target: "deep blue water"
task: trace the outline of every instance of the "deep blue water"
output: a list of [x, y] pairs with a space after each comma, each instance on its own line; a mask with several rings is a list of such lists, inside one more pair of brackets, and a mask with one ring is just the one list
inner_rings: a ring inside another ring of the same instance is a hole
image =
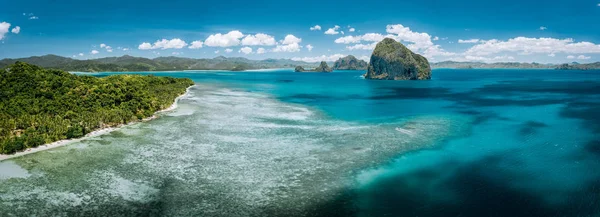
[[[340, 215], [351, 213], [360, 216], [593, 216], [600, 216], [600, 71], [516, 70], [478, 70], [436, 69], [431, 81], [375, 81], [362, 79], [363, 71], [336, 71], [330, 74], [312, 73], [295, 73], [291, 70], [281, 70], [242, 72], [211, 71], [195, 72], [156, 72], [150, 73], [160, 76], [187, 77], [200, 84], [210, 84], [268, 94], [282, 101], [310, 106], [335, 119], [358, 122], [383, 123], [402, 117], [425, 115], [462, 115], [470, 117], [471, 130], [468, 134], [448, 138], [434, 149], [424, 150], [402, 155], [386, 164], [363, 170], [356, 177], [357, 188], [348, 189], [346, 196], [321, 207]], [[115, 73], [101, 73], [98, 77]]]

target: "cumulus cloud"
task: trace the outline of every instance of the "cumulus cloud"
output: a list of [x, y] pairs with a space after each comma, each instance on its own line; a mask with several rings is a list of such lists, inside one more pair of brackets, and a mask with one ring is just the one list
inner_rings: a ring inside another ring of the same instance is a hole
[[183, 52], [172, 52], [171, 54], [176, 56], [179, 55], [183, 54]]
[[325, 61], [330, 62], [338, 60], [340, 58], [346, 57], [348, 55], [340, 54], [332, 54], [334, 55], [326, 56], [326, 55], [311, 57], [296, 57], [292, 58], [292, 60], [297, 61], [312, 62], [316, 62]]
[[355, 28], [351, 28], [350, 27], [349, 32], [355, 32], [356, 31]]
[[9, 27], [10, 29], [11, 24], [6, 22], [2, 22], [1, 24], [0, 22], [0, 40], [2, 40], [4, 38], [5, 34], [9, 32]]
[[459, 38], [458, 43], [466, 44], [471, 43], [479, 43], [480, 41], [480, 39], [468, 39], [466, 40], [460, 39]]
[[375, 43], [365, 44], [356, 44], [351, 46], [347, 46], [346, 49], [351, 50], [373, 50], [376, 46], [377, 42], [373, 42]]
[[106, 46], [106, 44], [102, 43], [101, 45], [100, 43], [100, 48], [105, 48]]
[[453, 56], [457, 54], [445, 51], [440, 45], [435, 45], [432, 38], [429, 34], [411, 31], [411, 29], [400, 24], [386, 25], [386, 35], [378, 33], [367, 33], [363, 35], [353, 36], [347, 36], [336, 39], [334, 43], [347, 44], [354, 44], [356, 45], [347, 46], [346, 49], [351, 50], [370, 50], [374, 49], [377, 43], [385, 38], [391, 38], [397, 41], [403, 42], [408, 48], [429, 58], [436, 56]]
[[199, 49], [203, 47], [203, 42], [198, 40], [199, 41], [195, 41], [191, 42], [191, 45], [187, 48], [192, 49]]
[[332, 28], [329, 28], [326, 32], [325, 30], [325, 34], [332, 35], [336, 35], [340, 33], [338, 30], [340, 29], [340, 26], [336, 25]]
[[100, 51], [95, 50], [93, 50], [89, 53], [93, 55], [100, 53], [98, 52]]
[[82, 53], [77, 54], [80, 56], [84, 56], [84, 54]]
[[40, 18], [36, 16], [32, 16], [28, 18], [31, 20], [36, 20]]
[[266, 50], [263, 48], [258, 48], [256, 52], [258, 54], [262, 54], [266, 53]]
[[253, 49], [250, 47], [245, 47], [241, 48], [238, 52], [246, 54], [248, 54], [252, 53]]
[[21, 30], [20, 26], [17, 26], [15, 27], [10, 31], [15, 34], [19, 34], [20, 32], [20, 28]]
[[311, 32], [312, 31], [322, 30], [320, 29], [322, 29], [320, 25], [316, 25], [312, 27], [310, 27]]
[[233, 52], [233, 49], [228, 49], [230, 48], [223, 50], [227, 53], [229, 53]]
[[257, 46], [261, 45], [266, 46], [272, 46], [276, 44], [276, 41], [274, 37], [266, 34], [260, 33], [259, 33], [255, 35], [248, 35], [244, 38], [242, 39], [241, 44], [247, 46]]
[[219, 34], [210, 35], [204, 42], [205, 45], [211, 47], [227, 47], [236, 46], [240, 44], [240, 39], [244, 36], [241, 32], [237, 30], [233, 30], [225, 34], [217, 33]]
[[296, 44], [301, 42], [302, 40], [301, 38], [297, 38], [296, 36], [289, 34], [284, 38], [285, 39], [281, 41], [281, 44], [287, 45], [292, 44]]
[[312, 51], [313, 47], [314, 48], [311, 44], [307, 44], [309, 45], [306, 45], [306, 48], [309, 50], [307, 51]]
[[188, 45], [186, 42], [178, 38], [175, 38], [170, 40], [166, 39], [158, 40], [155, 43], [151, 44], [147, 42], [141, 43], [138, 47], [138, 49], [142, 50], [157, 49], [180, 49]]
[[436, 41], [440, 39], [438, 36], [435, 36], [433, 39], [433, 41]]
[[217, 54], [221, 51], [217, 50], [213, 52], [215, 53], [216, 54]]
[[565, 39], [545, 38], [538, 38], [516, 37], [517, 38], [512, 38], [505, 41], [495, 39], [489, 40], [474, 46], [467, 50], [466, 54], [479, 56], [495, 54], [505, 52], [518, 52], [521, 54], [544, 54], [559, 53], [578, 54], [600, 53], [600, 45], [589, 42], [576, 42], [570, 38]]
[[546, 28], [548, 27], [542, 26], [538, 28], [540, 29], [539, 30], [543, 31], [548, 29]]

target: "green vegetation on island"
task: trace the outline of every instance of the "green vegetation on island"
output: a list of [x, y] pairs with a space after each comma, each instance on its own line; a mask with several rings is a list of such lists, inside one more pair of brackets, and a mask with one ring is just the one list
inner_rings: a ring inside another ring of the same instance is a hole
[[352, 55], [348, 55], [347, 57], [341, 58], [334, 62], [333, 69], [336, 70], [366, 70], [368, 65], [367, 61], [357, 59], [357, 58]]
[[431, 69], [428, 60], [424, 57], [418, 54], [414, 53], [402, 44], [390, 38], [386, 38], [377, 44], [371, 56], [365, 77], [366, 79], [389, 80], [426, 80], [431, 79]]
[[295, 72], [324, 72], [328, 73], [333, 71], [333, 69], [329, 67], [325, 61], [321, 61], [320, 65], [314, 69], [311, 70], [307, 70], [302, 67], [303, 66], [298, 66], [295, 68]]
[[134, 75], [116, 75], [100, 78], [89, 76], [77, 76], [61, 70], [47, 69], [21, 62], [18, 62], [4, 69], [0, 69], [0, 154], [9, 154], [29, 148], [64, 139], [78, 138], [98, 129], [125, 124], [153, 116], [155, 112], [169, 107], [177, 97], [184, 93], [187, 87], [192, 86], [193, 82], [189, 79]]
[[562, 64], [556, 67], [557, 70], [593, 70], [600, 69], [600, 62], [594, 62], [596, 63], [582, 64], [576, 63], [566, 64]]

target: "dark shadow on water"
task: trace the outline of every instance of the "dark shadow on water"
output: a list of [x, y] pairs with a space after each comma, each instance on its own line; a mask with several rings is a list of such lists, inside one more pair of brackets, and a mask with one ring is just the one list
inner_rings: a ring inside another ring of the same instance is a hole
[[[492, 156], [476, 162], [464, 164], [458, 163], [446, 163], [408, 173], [380, 179], [367, 188], [358, 190], [355, 199], [359, 204], [360, 209], [350, 215], [332, 215], [337, 216], [364, 216], [443, 217], [447, 216], [478, 217], [487, 216], [496, 217], [533, 217], [564, 216], [597, 216], [600, 212], [600, 180], [596, 180], [585, 185], [578, 191], [568, 196], [564, 203], [550, 203], [542, 196], [512, 186], [508, 183], [528, 177], [518, 174], [513, 174], [504, 170], [499, 164], [506, 160], [500, 156]], [[335, 201], [323, 206], [326, 210], [329, 205], [340, 203]]]
[[549, 126], [546, 124], [541, 122], [533, 121], [529, 121], [527, 122], [526, 122], [521, 125], [521, 130], [520, 128], [519, 133], [521, 136], [525, 136], [537, 133], [538, 129], [543, 128]]

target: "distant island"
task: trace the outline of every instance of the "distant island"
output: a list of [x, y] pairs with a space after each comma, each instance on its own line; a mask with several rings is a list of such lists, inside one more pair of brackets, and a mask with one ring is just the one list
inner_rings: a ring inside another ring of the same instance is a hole
[[333, 69], [329, 67], [325, 61], [322, 61], [319, 66], [314, 69], [307, 70], [302, 67], [303, 66], [298, 66], [295, 68], [295, 72], [324, 72], [328, 73], [333, 71]]
[[428, 60], [424, 57], [413, 52], [402, 44], [390, 38], [386, 38], [377, 44], [371, 56], [366, 73], [364, 76], [366, 79], [387, 80], [427, 80], [431, 79], [431, 69]]
[[153, 116], [155, 112], [165, 109], [171, 106], [176, 98], [185, 93], [187, 88], [194, 84], [191, 79], [135, 75], [114, 75], [102, 78], [75, 75], [61, 70], [43, 68], [22, 62], [16, 63], [0, 70], [0, 122], [0, 154], [10, 154], [60, 140], [78, 138], [96, 130], [142, 120]]
[[352, 55], [348, 55], [348, 56], [341, 58], [334, 62], [333, 69], [336, 70], [366, 70], [368, 65], [367, 61], [357, 59], [357, 58]]
[[508, 62], [489, 63], [475, 62], [465, 62], [445, 61], [443, 62], [431, 63], [431, 67], [435, 69], [436, 68], [461, 69], [546, 69], [569, 70], [585, 70], [600, 69], [600, 62], [585, 64], [574, 63], [568, 64], [552, 64], [530, 63]]

